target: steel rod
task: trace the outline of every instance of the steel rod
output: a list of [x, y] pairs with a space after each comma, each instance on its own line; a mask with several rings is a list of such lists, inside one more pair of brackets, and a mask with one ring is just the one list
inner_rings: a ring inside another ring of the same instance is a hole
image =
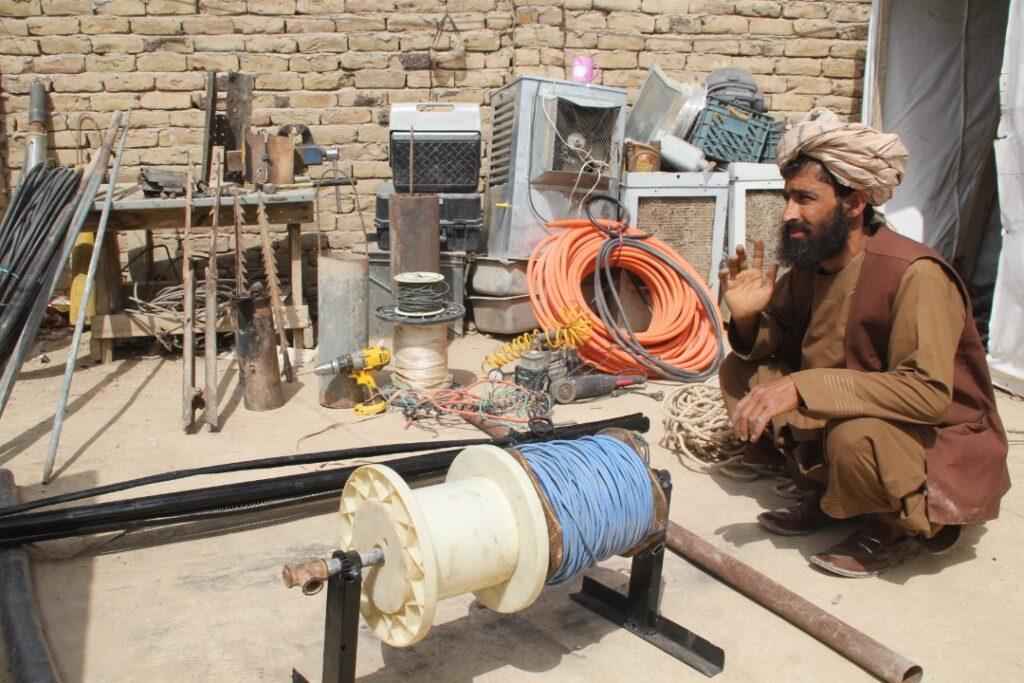
[[126, 115], [111, 173], [103, 207], [97, 228], [84, 289], [66, 365], [64, 377], [56, 411], [42, 478], [43, 485], [49, 483], [54, 466], [78, 352], [101, 254], [115, 189], [130, 125], [131, 113], [129, 108]]
[[919, 681], [923, 674], [921, 667], [801, 597], [765, 575], [717, 548], [674, 522], [669, 521], [666, 544], [671, 551], [734, 588], [761, 605], [830, 647], [880, 679], [889, 682]]

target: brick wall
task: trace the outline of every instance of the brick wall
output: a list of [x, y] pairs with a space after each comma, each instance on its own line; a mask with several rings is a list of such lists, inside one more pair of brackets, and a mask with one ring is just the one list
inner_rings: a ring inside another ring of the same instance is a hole
[[[465, 55], [458, 61], [430, 71], [427, 53], [445, 4], [436, 0], [0, 0], [0, 117], [6, 140], [0, 159], [9, 185], [16, 176], [24, 149], [17, 133], [25, 129], [29, 83], [38, 78], [49, 83], [56, 155], [61, 162], [76, 161], [79, 117], [88, 112], [103, 129], [112, 111], [135, 106], [124, 164], [125, 179], [141, 164], [183, 168], [189, 149], [198, 162], [202, 130], [201, 100], [206, 69], [239, 70], [255, 74], [254, 123], [257, 127], [292, 122], [308, 123], [319, 143], [340, 145], [343, 161], [361, 181], [362, 207], [372, 212], [373, 186], [390, 175], [386, 146], [388, 105], [393, 102], [432, 99], [486, 103], [487, 93], [522, 73], [562, 78], [575, 55], [592, 55], [602, 68], [602, 83], [636, 90], [647, 67], [656, 60], [670, 75], [682, 81], [700, 79], [714, 67], [733, 66], [749, 69], [767, 94], [773, 115], [791, 116], [824, 105], [850, 117], [858, 112], [870, 0], [825, 2], [740, 0], [450, 0], [446, 3], [465, 41]], [[330, 246], [345, 249], [361, 239], [352, 201], [348, 199], [337, 216], [330, 200], [324, 226]], [[88, 146], [94, 147], [98, 136], [91, 132]]]

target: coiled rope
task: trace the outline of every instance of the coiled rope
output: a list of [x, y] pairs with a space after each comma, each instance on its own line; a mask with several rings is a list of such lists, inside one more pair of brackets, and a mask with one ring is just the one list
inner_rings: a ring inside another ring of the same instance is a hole
[[[531, 255], [527, 272], [531, 307], [542, 327], [550, 329], [566, 325], [562, 310], [584, 310], [593, 332], [578, 350], [586, 362], [600, 370], [615, 374], [642, 372], [650, 377], [697, 383], [713, 376], [722, 358], [721, 315], [710, 291], [694, 268], [664, 242], [636, 228], [628, 228], [628, 215], [621, 221], [592, 218], [591, 205], [595, 200], [610, 201], [625, 209], [613, 198], [595, 195], [587, 204], [588, 219], [555, 221], [548, 224], [552, 228], [567, 228], [544, 238]], [[651, 304], [651, 320], [646, 330], [633, 330], [612, 280], [614, 268], [627, 271], [643, 281]], [[596, 313], [589, 306], [582, 284], [589, 276], [593, 278]]]
[[708, 383], [684, 385], [669, 394], [662, 406], [664, 417], [664, 434], [660, 445], [679, 454], [682, 464], [695, 471], [709, 473], [718, 473], [734, 480], [748, 482], [767, 477], [774, 479], [773, 490], [782, 497], [796, 499], [804, 495], [795, 489], [791, 480], [775, 468], [742, 462], [745, 447], [734, 432], [718, 386]]
[[559, 440], [543, 443], [522, 445], [517, 448], [527, 461], [561, 525], [563, 554], [561, 563], [547, 579], [549, 586], [566, 582], [587, 568], [612, 556], [624, 553], [638, 545], [651, 531], [655, 521], [654, 498], [646, 465], [637, 453], [620, 440], [603, 434], [574, 440]]

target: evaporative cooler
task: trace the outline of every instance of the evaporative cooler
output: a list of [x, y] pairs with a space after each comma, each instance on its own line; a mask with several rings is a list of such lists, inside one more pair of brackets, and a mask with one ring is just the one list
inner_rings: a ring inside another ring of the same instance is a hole
[[584, 217], [582, 203], [591, 193], [618, 195], [627, 92], [621, 89], [534, 77], [523, 76], [491, 94], [492, 120], [485, 204], [488, 257], [492, 259], [527, 259], [536, 245], [547, 235], [547, 221]]
[[651, 173], [625, 173], [622, 180], [621, 200], [634, 219], [635, 225], [659, 238], [675, 250], [693, 266], [717, 296], [719, 281], [717, 275], [724, 252], [729, 181], [728, 173], [655, 172]]

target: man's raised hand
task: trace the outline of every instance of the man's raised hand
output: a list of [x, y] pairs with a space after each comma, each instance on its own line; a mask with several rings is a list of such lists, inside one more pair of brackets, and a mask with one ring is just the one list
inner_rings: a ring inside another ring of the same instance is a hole
[[728, 267], [721, 270], [719, 274], [725, 301], [734, 322], [742, 327], [751, 326], [768, 304], [774, 291], [778, 268], [777, 264], [770, 266], [767, 271], [763, 271], [764, 247], [762, 240], [755, 240], [753, 264], [748, 265], [745, 249], [742, 244], [736, 246], [736, 253], [728, 259]]

